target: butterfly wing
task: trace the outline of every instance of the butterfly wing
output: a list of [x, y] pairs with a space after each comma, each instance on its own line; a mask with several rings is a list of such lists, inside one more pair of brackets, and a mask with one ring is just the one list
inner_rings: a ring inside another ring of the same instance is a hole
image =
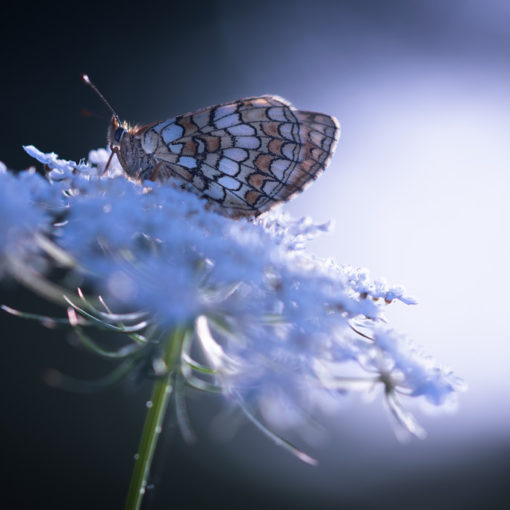
[[220, 211], [235, 217], [258, 215], [301, 192], [320, 175], [329, 163], [339, 136], [339, 124], [335, 118], [327, 115], [297, 110], [286, 101], [276, 96], [268, 95], [243, 99], [207, 108], [149, 126], [140, 133], [143, 148], [160, 164], [157, 179], [162, 180], [173, 180], [218, 205]]

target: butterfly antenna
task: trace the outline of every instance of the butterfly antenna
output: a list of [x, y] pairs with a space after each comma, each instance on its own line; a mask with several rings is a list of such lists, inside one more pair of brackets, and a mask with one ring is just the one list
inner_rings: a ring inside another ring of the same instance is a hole
[[93, 82], [92, 82], [87, 74], [83, 74], [81, 79], [85, 82], [84, 83], [91, 87], [101, 99], [111, 112], [118, 122], [120, 125], [120, 120], [118, 115], [110, 104], [103, 95], [98, 89]]

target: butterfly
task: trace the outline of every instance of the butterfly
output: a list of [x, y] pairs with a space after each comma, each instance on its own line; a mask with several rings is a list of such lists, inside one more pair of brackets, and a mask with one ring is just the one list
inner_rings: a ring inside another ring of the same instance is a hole
[[206, 198], [210, 208], [221, 214], [236, 218], [257, 216], [294, 197], [311, 184], [328, 166], [338, 141], [340, 130], [339, 123], [333, 116], [295, 109], [289, 102], [278, 96], [268, 95], [247, 98], [209, 107], [163, 121], [140, 126], [133, 126], [121, 121], [111, 106], [85, 74], [82, 79], [96, 91], [113, 113], [107, 137], [113, 155], [116, 154], [127, 177], [140, 183], [146, 180], [168, 182]]

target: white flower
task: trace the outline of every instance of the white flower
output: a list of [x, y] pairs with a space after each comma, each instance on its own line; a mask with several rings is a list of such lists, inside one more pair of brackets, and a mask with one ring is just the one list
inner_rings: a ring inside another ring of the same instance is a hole
[[53, 194], [49, 183], [32, 169], [14, 174], [8, 171], [3, 163], [0, 163], [0, 274], [1, 274], [3, 266], [29, 259], [34, 263], [38, 249], [35, 240], [38, 234], [50, 231], [50, 219], [45, 207], [46, 200]]
[[280, 429], [304, 423], [315, 410], [330, 411], [345, 392], [379, 383], [385, 387], [391, 410], [404, 426], [420, 436], [420, 430], [398, 404], [396, 394], [423, 398], [438, 406], [454, 395], [459, 381], [411, 346], [381, 320], [384, 306], [395, 299], [414, 304], [402, 287], [390, 287], [383, 279], [371, 281], [367, 272], [315, 257], [306, 251], [306, 241], [329, 228], [328, 224], [315, 226], [309, 219], [295, 220], [276, 211], [255, 220], [234, 220], [207, 210], [205, 200], [167, 185], [147, 183], [144, 187], [124, 179], [115, 161], [105, 174], [108, 151], [91, 151], [88, 163], [76, 164], [27, 146], [26, 151], [50, 168], [50, 182], [32, 174], [16, 178], [4, 170], [0, 177], [5, 183], [0, 192], [6, 195], [0, 203], [16, 221], [8, 226], [0, 226], [0, 240], [5, 247], [11, 231], [45, 231], [54, 244], [74, 260], [75, 279], [81, 278], [117, 310], [143, 311], [152, 330], [161, 332], [184, 327], [190, 336], [183, 372], [190, 384], [204, 389], [209, 383], [199, 378], [200, 366], [191, 359], [194, 339], [200, 342], [211, 369], [212, 383], [237, 403], [263, 429], [262, 421]]

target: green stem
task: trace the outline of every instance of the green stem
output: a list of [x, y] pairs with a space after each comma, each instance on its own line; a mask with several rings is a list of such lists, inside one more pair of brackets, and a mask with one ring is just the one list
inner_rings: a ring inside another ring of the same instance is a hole
[[153, 387], [152, 395], [148, 409], [144, 426], [137, 453], [125, 506], [125, 510], [139, 510], [141, 506], [146, 487], [152, 461], [168, 404], [172, 389], [172, 379], [180, 359], [184, 334], [184, 330], [177, 328], [166, 338], [162, 358], [168, 369], [168, 374], [164, 377], [157, 379]]

